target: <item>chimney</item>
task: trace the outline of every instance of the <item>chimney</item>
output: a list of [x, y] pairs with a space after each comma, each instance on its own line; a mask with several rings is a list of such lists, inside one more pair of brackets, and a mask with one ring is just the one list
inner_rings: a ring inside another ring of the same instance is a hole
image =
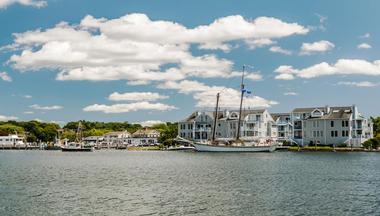
[[352, 105], [352, 111], [353, 115], [352, 113], [352, 118], [355, 119], [357, 118], [357, 113], [358, 113], [356, 105], [354, 105], [356, 104]]
[[330, 106], [328, 105], [325, 106], [326, 114], [329, 114], [330, 112]]

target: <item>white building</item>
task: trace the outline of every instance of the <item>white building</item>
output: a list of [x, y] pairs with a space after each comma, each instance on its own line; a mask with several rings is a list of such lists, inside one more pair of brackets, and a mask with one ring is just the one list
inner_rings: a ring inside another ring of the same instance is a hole
[[24, 142], [24, 138], [17, 135], [10, 135], [6, 136], [0, 136], [0, 148], [3, 147], [7, 148], [14, 147], [18, 147], [23, 148], [21, 147], [26, 147], [26, 144]]
[[[272, 117], [266, 109], [258, 109], [256, 110], [243, 110], [240, 127], [240, 135], [241, 139], [250, 139], [273, 138], [277, 137], [277, 127]], [[215, 112], [200, 112], [198, 111], [191, 114], [189, 117], [178, 123], [178, 135], [184, 138], [198, 141], [202, 141], [211, 139]], [[216, 127], [216, 138], [223, 139], [234, 139], [237, 135], [239, 111], [233, 110], [227, 110], [218, 112], [218, 119]]]
[[[346, 144], [347, 146], [360, 147], [363, 142], [373, 137], [373, 130], [372, 123], [359, 113], [356, 106], [331, 107], [327, 106], [323, 107], [297, 108], [290, 113], [278, 113], [270, 114], [266, 109], [250, 110], [246, 110], [242, 111], [241, 133], [241, 139], [274, 139], [280, 142], [286, 141], [296, 143], [302, 146], [311, 145], [333, 145]], [[178, 135], [184, 138], [201, 142], [212, 138], [212, 130], [214, 122], [214, 116], [215, 112], [201, 112], [197, 111], [178, 123]], [[226, 110], [219, 112], [216, 128], [216, 138], [223, 139], [232, 139], [236, 137], [239, 112]]]
[[114, 148], [122, 144], [128, 143], [128, 141], [131, 137], [131, 134], [127, 131], [126, 130], [124, 131], [110, 132], [105, 134], [103, 137], [102, 147], [110, 148]]
[[158, 139], [160, 136], [160, 132], [159, 132], [156, 130], [145, 128], [144, 129], [140, 129], [133, 133], [131, 138], [128, 139], [128, 145], [133, 146], [151, 146], [158, 145]]
[[335, 145], [345, 144], [354, 147], [361, 147], [361, 144], [367, 140], [373, 137], [373, 130], [372, 123], [362, 116], [358, 111], [357, 107], [354, 104], [353, 106], [333, 107], [326, 106], [324, 107], [298, 108], [294, 109], [291, 114], [294, 127], [293, 139], [300, 145], [304, 146], [309, 145]]
[[290, 113], [275, 113], [271, 114], [274, 120], [277, 127], [277, 133], [278, 141], [283, 142], [285, 141], [290, 142], [293, 135], [293, 127]]

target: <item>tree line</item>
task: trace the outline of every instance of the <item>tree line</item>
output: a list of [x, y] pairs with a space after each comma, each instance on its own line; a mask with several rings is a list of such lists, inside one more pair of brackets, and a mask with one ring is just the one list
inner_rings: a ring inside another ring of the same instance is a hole
[[[5, 136], [11, 134], [18, 134], [26, 137], [28, 142], [54, 142], [58, 135], [58, 131], [60, 131], [60, 139], [66, 138], [74, 142], [76, 135], [76, 131], [80, 121], [75, 121], [69, 122], [61, 128], [57, 123], [49, 123], [32, 120], [33, 121], [14, 121], [0, 122], [0, 136]], [[138, 130], [144, 128], [139, 124], [135, 124], [127, 122], [109, 122], [87, 121], [81, 120], [81, 125], [83, 137], [94, 136], [101, 136], [109, 132], [118, 131], [124, 131], [126, 130], [132, 134]], [[177, 136], [177, 123], [166, 122], [168, 123], [154, 125], [148, 128], [154, 129], [160, 132], [161, 136], [158, 141], [161, 143], [169, 142]]]

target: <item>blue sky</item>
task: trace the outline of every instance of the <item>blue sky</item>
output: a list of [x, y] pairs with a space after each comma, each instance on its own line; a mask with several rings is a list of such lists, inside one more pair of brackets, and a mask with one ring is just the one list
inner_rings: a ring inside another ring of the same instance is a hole
[[265, 107], [274, 112], [288, 112], [297, 107], [356, 104], [365, 116], [378, 116], [380, 92], [380, 57], [378, 52], [380, 45], [379, 12], [380, 1], [181, 1], [109, 1], [82, 0], [26, 1], [22, 3], [0, 0], [0, 62], [0, 120], [13, 119], [22, 120], [39, 119], [45, 121], [65, 122], [82, 119], [88, 120], [141, 122], [150, 120], [175, 121], [182, 119], [196, 109], [208, 109], [213, 106], [216, 92], [222, 92], [222, 105], [229, 107], [235, 105], [242, 64], [252, 65], [248, 70], [250, 78], [246, 80], [246, 87], [253, 91], [253, 95], [247, 97], [245, 107]]

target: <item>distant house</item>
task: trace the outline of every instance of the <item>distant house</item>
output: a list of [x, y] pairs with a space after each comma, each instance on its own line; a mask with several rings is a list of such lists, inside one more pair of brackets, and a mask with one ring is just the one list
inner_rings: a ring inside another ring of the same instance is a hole
[[24, 138], [17, 135], [10, 135], [6, 136], [0, 136], [0, 147], [24, 147], [27, 145], [24, 142]]
[[83, 142], [86, 144], [101, 144], [104, 140], [104, 136], [91, 136], [83, 138]]
[[135, 146], [147, 146], [158, 145], [158, 139], [160, 136], [160, 132], [159, 132], [156, 130], [145, 128], [144, 129], [140, 129], [133, 133], [131, 138], [128, 139], [128, 145]]
[[120, 144], [122, 144], [127, 143], [130, 138], [131, 138], [131, 134], [127, 131], [126, 130], [124, 131], [111, 132], [104, 134], [103, 138], [102, 147], [113, 148]]

